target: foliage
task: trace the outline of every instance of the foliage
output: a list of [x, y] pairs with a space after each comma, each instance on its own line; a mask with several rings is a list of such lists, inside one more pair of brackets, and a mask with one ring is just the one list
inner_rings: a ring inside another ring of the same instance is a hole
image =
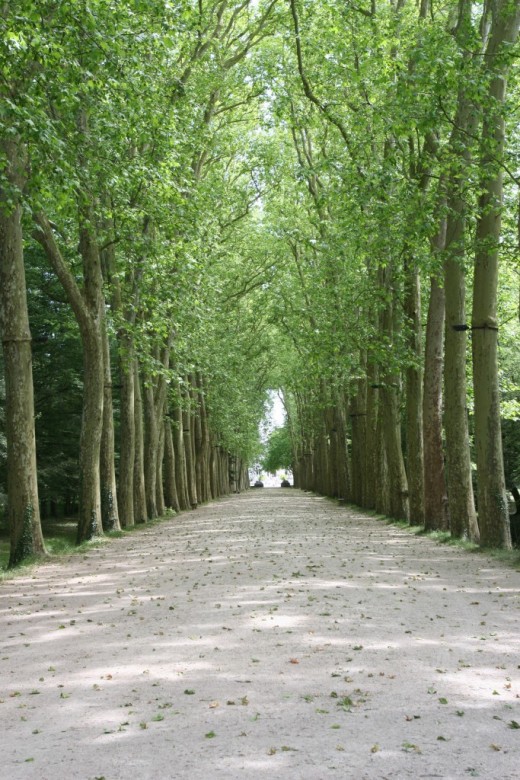
[[274, 474], [277, 470], [282, 469], [287, 470], [292, 468], [293, 462], [293, 456], [291, 436], [288, 426], [284, 425], [283, 427], [277, 428], [272, 431], [269, 436], [265, 446], [265, 453], [261, 460], [261, 466], [266, 472]]
[[[477, 52], [482, 44], [477, 19], [484, 5], [476, 2], [469, 25], [453, 29], [455, 1], [429, 9], [428, 3], [341, 4], [330, 0], [170, 2], [164, 0], [74, 3], [14, 1], [0, 23], [2, 137], [21, 137], [27, 150], [29, 175], [24, 204], [25, 261], [33, 346], [39, 479], [42, 501], [64, 501], [77, 495], [77, 459], [81, 419], [82, 353], [78, 329], [68, 301], [33, 237], [33, 212], [45, 210], [73, 280], [82, 288], [86, 279], [78, 244], [88, 204], [88, 225], [102, 253], [106, 318], [110, 336], [117, 431], [121, 372], [135, 353], [145, 382], [164, 376], [173, 389], [199, 372], [216, 444], [252, 462], [259, 454], [258, 425], [266, 409], [268, 387], [283, 387], [291, 421], [271, 436], [263, 468], [269, 471], [292, 466], [296, 454], [315, 452], [334, 409], [352, 424], [356, 395], [374, 367], [400, 387], [408, 367], [421, 367], [423, 357], [410, 347], [411, 324], [404, 312], [410, 268], [420, 274], [424, 325], [430, 277], [441, 275], [443, 254], [431, 252], [442, 187], [462, 176], [467, 215], [465, 267], [471, 267], [481, 174], [479, 136], [489, 77]], [[517, 414], [520, 396], [517, 229], [519, 135], [517, 126], [518, 74], [513, 72], [504, 117], [506, 122], [505, 193], [499, 289], [501, 385], [508, 480], [519, 480]], [[453, 117], [461, 88], [475, 107], [478, 129], [467, 145], [471, 154], [464, 167], [453, 143]], [[5, 483], [5, 439], [0, 415], [0, 485]], [[383, 324], [390, 305], [397, 312], [393, 329]], [[468, 277], [468, 303], [473, 291]]]

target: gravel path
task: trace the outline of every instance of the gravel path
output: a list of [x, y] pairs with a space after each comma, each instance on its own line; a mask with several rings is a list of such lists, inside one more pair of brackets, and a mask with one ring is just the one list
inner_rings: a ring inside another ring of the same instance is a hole
[[485, 558], [418, 538], [333, 502], [294, 490], [266, 489], [216, 501], [195, 511], [57, 563], [45, 565], [0, 586], [1, 607], [0, 776], [4, 780], [114, 780], [242, 778], [360, 779], [409, 778], [518, 778], [520, 771], [520, 573]]

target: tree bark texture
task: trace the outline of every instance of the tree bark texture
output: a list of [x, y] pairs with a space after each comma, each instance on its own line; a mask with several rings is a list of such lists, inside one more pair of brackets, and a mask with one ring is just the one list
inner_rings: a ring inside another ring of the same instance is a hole
[[133, 367], [133, 374], [134, 396], [135, 400], [134, 411], [135, 447], [134, 474], [134, 493], [133, 497], [134, 507], [134, 519], [135, 523], [145, 523], [149, 518], [147, 514], [144, 463], [145, 454], [144, 447], [144, 423], [141, 381], [139, 373], [138, 361], [134, 358]]
[[198, 500], [196, 484], [196, 476], [192, 429], [192, 419], [190, 393], [186, 384], [182, 389], [181, 395], [182, 401], [182, 428], [184, 444], [186, 469], [187, 485], [189, 504], [192, 509], [196, 508], [198, 504]]
[[455, 171], [447, 184], [447, 196], [448, 212], [445, 249], [444, 276], [446, 318], [445, 325], [445, 364], [444, 368], [445, 400], [445, 415], [444, 424], [446, 439], [447, 480], [451, 534], [457, 538], [467, 537], [476, 541], [478, 533], [471, 475], [468, 421], [466, 405], [467, 382], [466, 377], [466, 355], [467, 343], [466, 330], [465, 242], [467, 209], [464, 188], [466, 170], [470, 162], [470, 152], [467, 137], [475, 132], [477, 119], [475, 111], [465, 93], [463, 84], [459, 90], [458, 105], [451, 140], [452, 153], [455, 159]]
[[409, 498], [409, 513], [410, 523], [420, 525], [424, 524], [424, 460], [423, 437], [423, 394], [421, 297], [420, 274], [410, 256], [405, 264], [405, 312], [408, 330], [408, 346], [414, 360], [413, 364], [407, 366], [405, 374], [406, 386], [406, 406], [405, 410], [406, 428], [406, 455]]
[[147, 513], [148, 518], [152, 519], [158, 516], [156, 501], [157, 477], [157, 459], [158, 435], [158, 428], [155, 410], [154, 388], [151, 378], [143, 377], [142, 386], [143, 408], [144, 436], [144, 459], [145, 489]]
[[[401, 418], [399, 404], [401, 382], [400, 377], [395, 370], [387, 370], [382, 377], [379, 399], [380, 403], [381, 429], [386, 461], [386, 478], [388, 482], [388, 503], [389, 515], [397, 519], [408, 519], [409, 515], [407, 478], [404, 463], [401, 440]], [[389, 344], [393, 344], [400, 327], [397, 310], [398, 306], [391, 269], [387, 266], [382, 271], [383, 286], [388, 290], [388, 297], [381, 317], [382, 331], [388, 339]]]
[[118, 500], [121, 523], [125, 527], [131, 527], [135, 524], [134, 513], [134, 472], [136, 437], [135, 400], [135, 392], [133, 362], [134, 362], [131, 338], [120, 333], [119, 340], [120, 354], [119, 359], [121, 388], [120, 395], [120, 446], [119, 469], [119, 487]]
[[156, 481], [156, 504], [157, 514], [160, 518], [165, 514], [166, 508], [164, 493], [163, 468], [165, 449], [165, 424], [164, 417], [160, 417], [157, 446], [156, 452], [154, 454], [157, 462], [156, 471], [157, 476]]
[[181, 510], [185, 510], [190, 508], [190, 501], [188, 492], [186, 462], [186, 451], [184, 441], [183, 422], [182, 403], [180, 389], [178, 385], [175, 389], [174, 408], [174, 423], [173, 434], [175, 454], [175, 469], [178, 498]]
[[503, 174], [501, 164], [504, 154], [505, 123], [502, 110], [505, 100], [508, 66], [498, 59], [505, 45], [511, 47], [518, 35], [520, 20], [520, 5], [509, 0], [499, 0], [492, 8], [492, 24], [489, 42], [486, 50], [485, 65], [490, 78], [481, 139], [482, 147], [481, 169], [483, 173], [477, 225], [472, 322], [473, 379], [475, 406], [475, 428], [478, 496], [478, 518], [481, 544], [485, 546], [511, 548], [511, 537], [504, 473], [500, 413], [500, 392], [498, 380], [497, 346], [498, 336], [497, 303], [499, 244], [501, 232], [501, 215], [503, 203]]
[[180, 512], [180, 507], [178, 497], [177, 486], [175, 476], [175, 454], [173, 441], [172, 426], [170, 418], [166, 416], [165, 423], [165, 444], [164, 467], [164, 497], [166, 506], [172, 509], [176, 512]]
[[113, 409], [112, 388], [112, 378], [110, 348], [105, 318], [103, 318], [102, 330], [103, 348], [104, 378], [103, 423], [100, 457], [101, 511], [102, 515], [102, 526], [104, 531], [121, 530], [118, 511], [117, 490], [115, 468], [115, 443]]
[[377, 453], [378, 449], [377, 430], [378, 408], [378, 392], [375, 387], [378, 383], [379, 374], [377, 364], [373, 361], [369, 361], [367, 368], [366, 413], [366, 421], [365, 425], [366, 437], [366, 449], [364, 465], [365, 479], [365, 488], [363, 498], [363, 505], [365, 508], [372, 509], [376, 506], [376, 476], [378, 472], [377, 463], [378, 458]]
[[24, 184], [24, 154], [17, 139], [2, 142], [0, 149], [5, 156], [6, 176], [10, 192], [0, 190], [0, 276], [0, 328], [3, 350], [6, 400], [5, 413], [7, 448], [7, 482], [8, 504], [7, 511], [10, 535], [9, 567], [15, 566], [31, 555], [43, 555], [45, 550], [40, 521], [37, 476], [31, 343], [27, 305], [22, 233], [20, 194]]
[[[425, 344], [425, 359], [423, 405], [424, 477], [425, 500], [424, 504], [425, 510], [424, 522], [426, 530], [445, 530], [449, 529], [448, 502], [446, 487], [442, 430], [443, 395], [442, 390], [444, 357], [443, 346], [445, 309], [444, 290], [433, 276], [431, 280]], [[445, 220], [443, 232], [445, 234]]]

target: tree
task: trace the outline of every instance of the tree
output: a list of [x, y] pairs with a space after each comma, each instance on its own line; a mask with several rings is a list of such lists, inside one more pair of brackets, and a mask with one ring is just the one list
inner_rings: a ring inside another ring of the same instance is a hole
[[45, 549], [41, 530], [37, 478], [31, 343], [27, 305], [23, 252], [21, 195], [25, 182], [26, 153], [20, 137], [0, 138], [0, 146], [5, 162], [0, 181], [0, 331], [2, 339], [5, 381], [5, 413], [7, 448], [7, 468], [8, 518], [10, 533], [10, 550], [9, 567], [15, 566], [32, 555], [44, 555]]
[[293, 468], [293, 453], [291, 436], [288, 425], [272, 430], [265, 445], [265, 453], [261, 460], [261, 465], [264, 470], [272, 474], [281, 469], [288, 470]]
[[484, 60], [488, 86], [481, 139], [482, 149], [481, 168], [482, 178], [477, 227], [472, 322], [473, 373], [475, 400], [475, 431], [477, 458], [478, 512], [481, 544], [489, 546], [510, 548], [511, 540], [503, 461], [497, 357], [497, 297], [499, 245], [501, 234], [501, 215], [503, 207], [503, 170], [505, 123], [503, 116], [507, 76], [510, 66], [510, 48], [517, 38], [520, 24], [520, 4], [504, 0], [491, 5], [492, 22]]

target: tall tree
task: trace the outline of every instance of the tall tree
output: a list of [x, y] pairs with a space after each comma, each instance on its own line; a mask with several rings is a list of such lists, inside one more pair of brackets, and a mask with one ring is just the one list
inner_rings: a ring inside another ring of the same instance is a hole
[[517, 39], [520, 23], [520, 4], [511, 0], [498, 0], [490, 5], [492, 20], [490, 34], [484, 57], [485, 73], [488, 83], [481, 140], [482, 149], [481, 166], [482, 177], [477, 226], [472, 319], [473, 381], [475, 400], [475, 430], [477, 459], [478, 515], [481, 541], [482, 545], [507, 548], [511, 546], [511, 536], [505, 485], [500, 413], [500, 392], [498, 380], [497, 351], [498, 330], [497, 307], [498, 265], [503, 203], [503, 166], [505, 135], [504, 106], [508, 73], [511, 66], [511, 47]]
[[20, 137], [5, 137], [0, 138], [0, 150], [5, 161], [0, 176], [0, 332], [2, 340], [5, 378], [6, 412], [8, 517], [10, 533], [10, 549], [9, 566], [15, 566], [31, 555], [43, 555], [45, 551], [40, 522], [37, 475], [31, 343], [27, 305], [23, 250], [21, 197], [26, 178], [26, 153]]

